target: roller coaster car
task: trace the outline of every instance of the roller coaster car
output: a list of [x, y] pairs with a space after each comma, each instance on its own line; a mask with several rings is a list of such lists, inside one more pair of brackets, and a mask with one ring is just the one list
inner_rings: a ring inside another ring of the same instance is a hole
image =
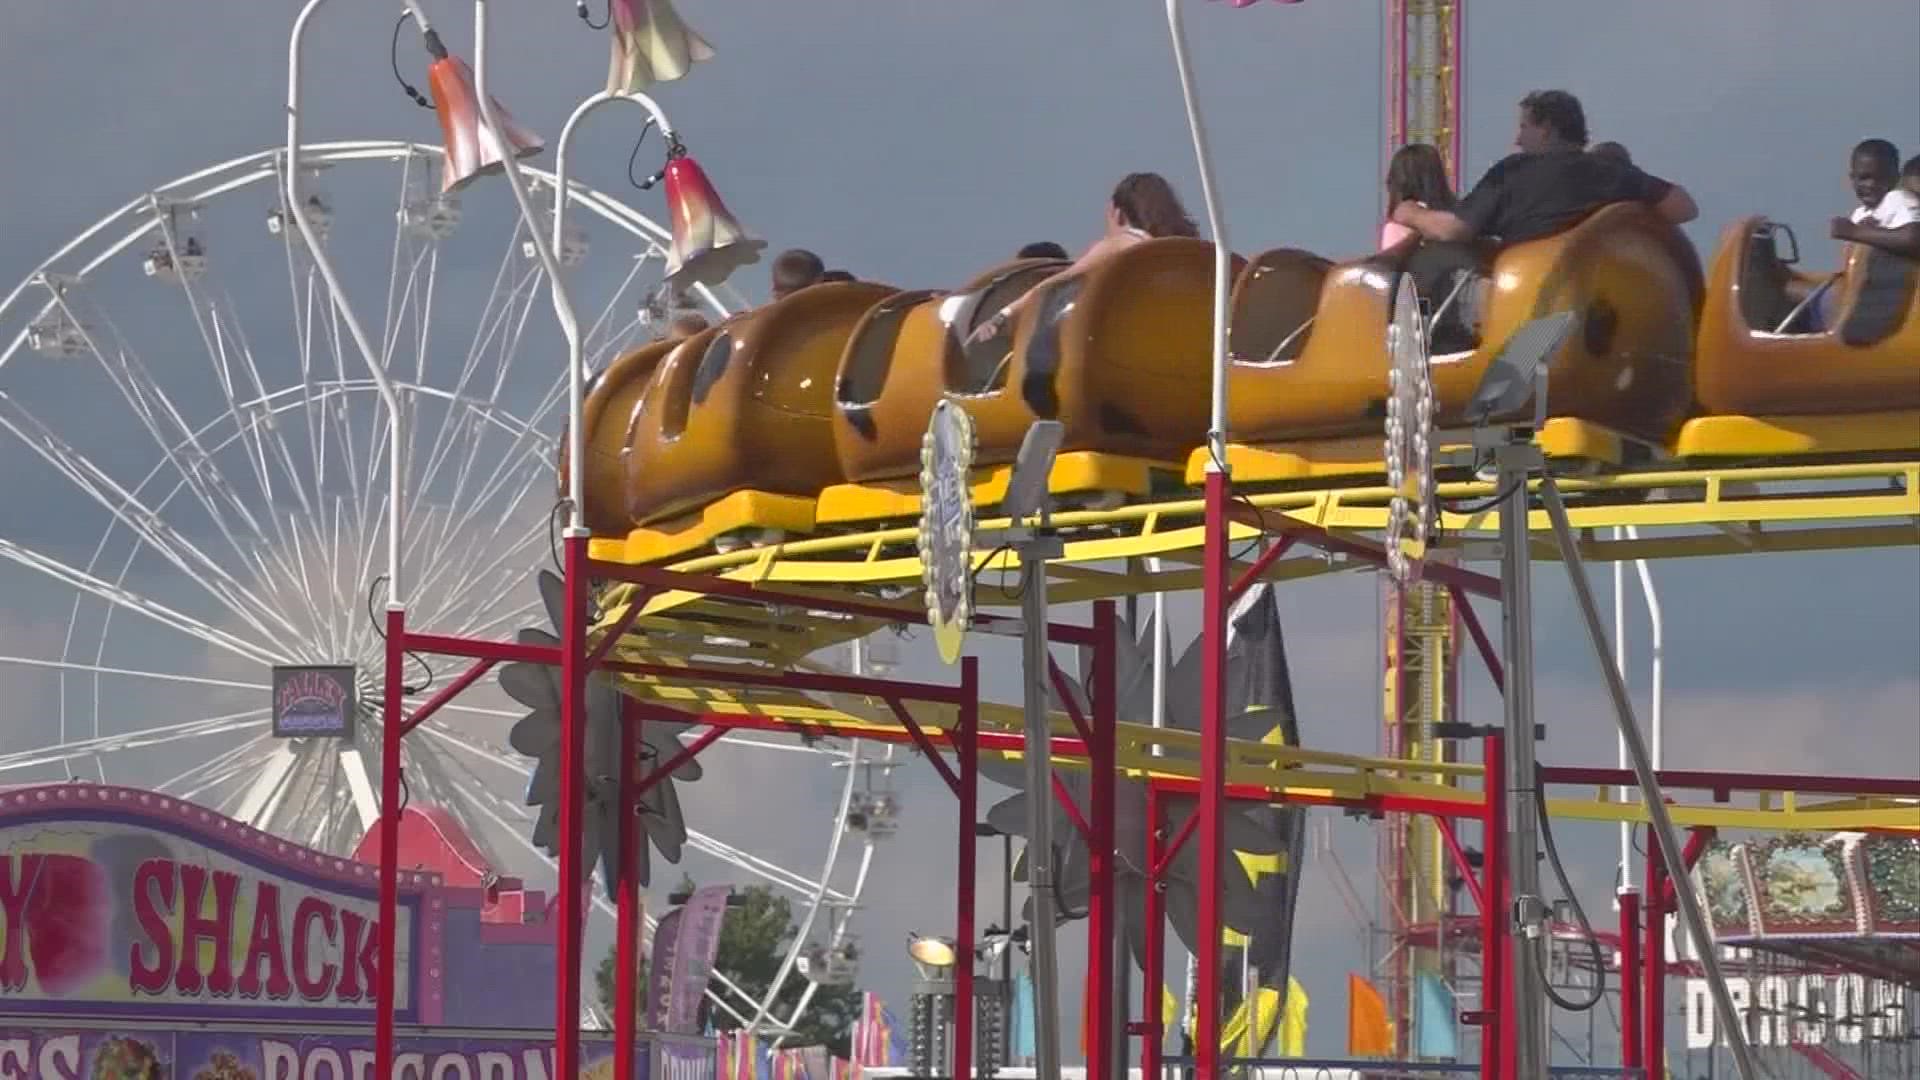
[[[1450, 297], [1427, 298], [1430, 310], [1460, 321], [1472, 337], [1472, 347], [1432, 356], [1436, 426], [1459, 426], [1488, 365], [1520, 327], [1536, 319], [1567, 309], [1581, 313], [1580, 327], [1548, 362], [1549, 425], [1539, 439], [1551, 455], [1617, 461], [1623, 436], [1664, 446], [1690, 407], [1689, 358], [1703, 287], [1698, 259], [1680, 232], [1635, 203], [1606, 206], [1566, 233], [1506, 247], [1485, 274], [1463, 276]], [[1283, 249], [1261, 255], [1235, 285], [1228, 421], [1236, 479], [1278, 481], [1379, 472], [1389, 361], [1385, 332], [1391, 320], [1396, 268], [1378, 256], [1336, 265], [1307, 252]], [[1190, 481], [1206, 466], [1204, 448], [1188, 459]]]
[[[583, 427], [585, 438], [584, 514], [590, 532], [602, 536], [625, 536], [629, 526], [625, 493], [625, 464], [628, 430], [640, 399], [660, 362], [671, 353], [677, 342], [655, 341], [629, 351], [592, 376], [583, 403]], [[568, 487], [569, 463], [564, 459], [566, 442], [563, 434], [559, 479], [560, 491], [564, 494]]]
[[[1796, 270], [1797, 244], [1789, 228], [1755, 215], [1726, 230], [1715, 259], [1697, 346], [1696, 394], [1704, 415], [1687, 423], [1675, 445], [1682, 457], [1729, 458], [1851, 454], [1920, 449], [1920, 262], [1858, 244], [1849, 244], [1845, 266], [1834, 275], [1807, 275]], [[1831, 296], [1829, 326], [1819, 326], [1822, 294]], [[1789, 285], [1804, 285], [1805, 297], [1796, 300]]]
[[[646, 546], [654, 557], [694, 549], [732, 531], [802, 531], [811, 528], [813, 501], [821, 489], [842, 479], [830, 429], [833, 377], [845, 345], [867, 310], [897, 290], [878, 284], [849, 282], [814, 285], [687, 339], [659, 365], [630, 425], [625, 478], [628, 519], [655, 535]], [[643, 558], [630, 535], [628, 557]]]
[[[1124, 249], [1079, 275], [1038, 284], [1064, 267], [1055, 261], [1014, 262], [982, 276], [961, 293], [927, 298], [900, 312], [876, 311], [845, 357], [838, 382], [835, 442], [852, 485], [822, 495], [821, 519], [849, 520], [911, 513], [917, 504], [910, 485], [920, 466], [920, 443], [933, 405], [944, 396], [961, 404], [975, 420], [977, 442], [974, 498], [985, 505], [999, 501], [1009, 467], [1032, 421], [1058, 419], [1066, 428], [1051, 483], [1055, 492], [1147, 493], [1151, 464], [1177, 463], [1205, 434], [1212, 246], [1190, 238], [1161, 238]], [[1034, 299], [999, 337], [971, 346], [962, 344], [980, 322], [1017, 297], [1037, 288]]]

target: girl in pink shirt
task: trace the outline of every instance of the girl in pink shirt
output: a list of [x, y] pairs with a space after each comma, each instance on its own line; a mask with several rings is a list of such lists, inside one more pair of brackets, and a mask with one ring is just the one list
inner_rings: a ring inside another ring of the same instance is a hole
[[1417, 143], [1403, 146], [1391, 158], [1385, 181], [1389, 215], [1381, 230], [1379, 250], [1386, 251], [1407, 243], [1417, 237], [1416, 231], [1392, 221], [1392, 211], [1403, 202], [1412, 201], [1427, 209], [1452, 210], [1457, 201], [1447, 176], [1444, 162], [1438, 150], [1431, 145]]

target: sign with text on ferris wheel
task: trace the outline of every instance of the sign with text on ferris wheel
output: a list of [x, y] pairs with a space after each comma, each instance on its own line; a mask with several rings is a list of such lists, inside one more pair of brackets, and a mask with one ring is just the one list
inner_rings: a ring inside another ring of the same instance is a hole
[[354, 737], [357, 703], [356, 668], [350, 665], [276, 665], [272, 673], [272, 734], [278, 738], [330, 737], [350, 740]]

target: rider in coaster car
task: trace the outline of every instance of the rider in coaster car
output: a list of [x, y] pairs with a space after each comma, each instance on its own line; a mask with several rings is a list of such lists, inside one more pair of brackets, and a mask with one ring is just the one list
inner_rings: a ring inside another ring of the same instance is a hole
[[823, 260], [816, 254], [808, 250], [796, 248], [781, 252], [774, 260], [770, 269], [771, 287], [771, 299], [777, 301], [804, 288], [820, 282], [826, 270]]
[[1896, 174], [1898, 155], [1894, 144], [1882, 139], [1869, 139], [1857, 144], [1849, 160], [1849, 179], [1861, 204], [1847, 216], [1832, 219], [1831, 234], [1835, 239], [1865, 244], [1900, 256], [1920, 259], [1920, 195], [1908, 187], [1920, 187], [1920, 156], [1908, 160], [1901, 176]]
[[[1423, 207], [1409, 200], [1394, 207], [1392, 220], [1419, 233], [1427, 242], [1410, 254], [1405, 267], [1430, 303], [1437, 303], [1450, 293], [1456, 272], [1479, 272], [1478, 253], [1464, 246], [1479, 239], [1512, 245], [1557, 234], [1573, 227], [1604, 206], [1616, 202], [1641, 202], [1670, 223], [1682, 224], [1698, 216], [1697, 206], [1685, 188], [1647, 173], [1613, 155], [1589, 153], [1587, 123], [1579, 99], [1564, 90], [1533, 91], [1520, 101], [1515, 153], [1495, 164], [1454, 210]], [[1436, 327], [1436, 340], [1446, 329]]]
[[1114, 253], [1150, 239], [1174, 236], [1195, 237], [1199, 232], [1168, 182], [1157, 173], [1132, 173], [1122, 179], [1110, 195], [1104, 234], [1071, 266], [1034, 285], [1025, 294], [979, 324], [967, 339], [969, 344], [991, 341], [1043, 287], [1065, 276], [1081, 274]]

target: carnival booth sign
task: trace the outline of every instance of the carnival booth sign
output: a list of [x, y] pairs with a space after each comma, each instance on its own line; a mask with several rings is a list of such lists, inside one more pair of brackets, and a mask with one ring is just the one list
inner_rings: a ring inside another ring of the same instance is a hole
[[[75, 783], [15, 790], [0, 799], [0, 1014], [104, 1017], [277, 1019], [348, 1023], [372, 1018], [378, 959], [378, 871], [372, 866], [299, 847], [194, 805], [146, 791]], [[439, 1003], [442, 897], [433, 876], [403, 873], [397, 924], [397, 1005], [402, 1022], [435, 1022], [440, 1017], [421, 1013], [423, 998]], [[431, 942], [431, 988], [414, 968], [424, 939]]]

